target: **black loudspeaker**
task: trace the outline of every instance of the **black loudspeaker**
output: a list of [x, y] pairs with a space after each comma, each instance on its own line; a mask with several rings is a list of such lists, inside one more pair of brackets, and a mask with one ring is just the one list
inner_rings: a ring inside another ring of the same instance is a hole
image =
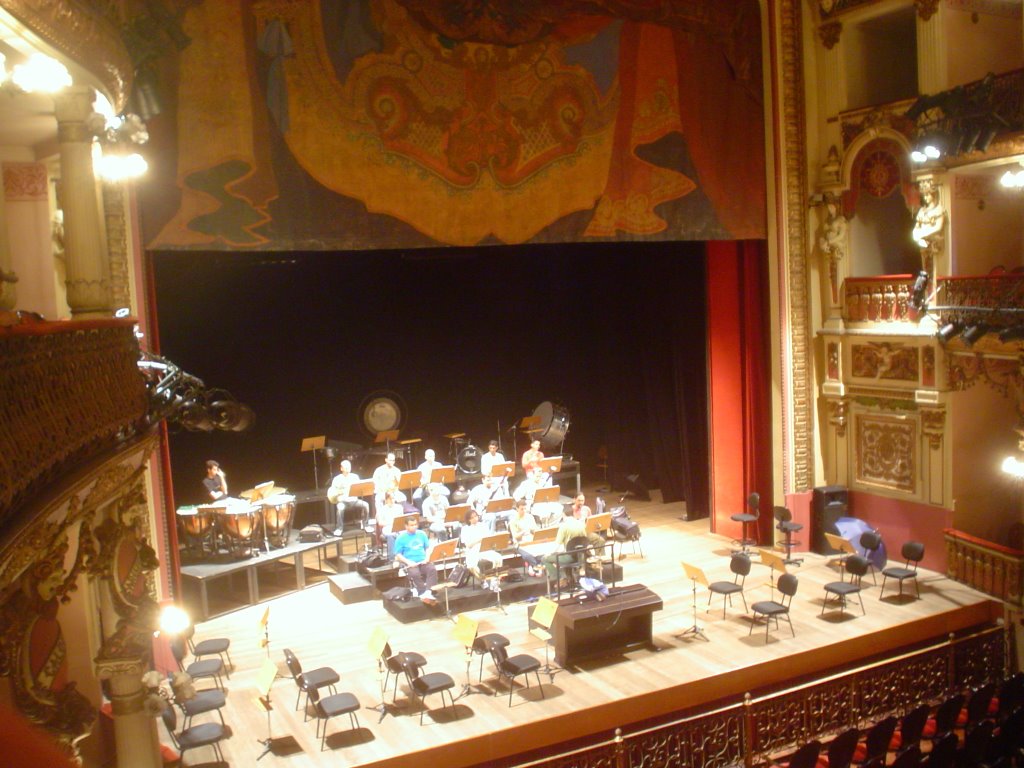
[[626, 476], [627, 494], [633, 498], [644, 501], [651, 501], [650, 493], [640, 478], [639, 474], [631, 474]]
[[824, 534], [828, 533], [840, 535], [835, 523], [839, 518], [847, 516], [849, 499], [848, 489], [844, 486], [821, 486], [813, 489], [812, 502], [812, 549], [815, 553], [825, 555], [835, 554], [837, 551], [828, 544]]

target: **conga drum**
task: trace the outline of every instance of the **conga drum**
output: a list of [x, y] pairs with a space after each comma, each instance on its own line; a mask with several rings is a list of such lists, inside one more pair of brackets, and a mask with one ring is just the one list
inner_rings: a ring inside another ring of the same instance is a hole
[[283, 547], [288, 544], [293, 520], [295, 504], [295, 496], [287, 494], [277, 494], [261, 501], [263, 523], [266, 527], [266, 534], [269, 541], [274, 547]]

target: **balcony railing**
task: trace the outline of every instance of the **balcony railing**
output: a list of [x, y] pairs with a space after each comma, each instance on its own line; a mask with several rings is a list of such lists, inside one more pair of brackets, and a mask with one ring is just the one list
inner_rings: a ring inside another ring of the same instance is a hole
[[132, 320], [105, 320], [25, 323], [0, 328], [0, 531], [11, 522], [20, 506], [35, 493], [122, 440], [130, 439], [146, 422], [147, 394], [144, 380], [138, 369], [139, 350]]
[[854, 323], [903, 321], [910, 322], [916, 319], [910, 304], [911, 290], [915, 279], [914, 275], [890, 275], [884, 276], [847, 278], [844, 282], [844, 293], [843, 316], [844, 321]]
[[1015, 606], [1022, 606], [1022, 564], [1024, 560], [1024, 552], [997, 544], [947, 527], [944, 531], [947, 554], [947, 576], [993, 597]]

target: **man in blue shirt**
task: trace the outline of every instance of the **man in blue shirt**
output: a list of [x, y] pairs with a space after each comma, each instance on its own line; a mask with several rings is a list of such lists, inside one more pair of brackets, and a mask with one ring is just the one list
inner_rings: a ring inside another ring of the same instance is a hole
[[434, 605], [438, 602], [433, 595], [432, 588], [437, 582], [437, 573], [434, 564], [427, 560], [428, 538], [426, 533], [418, 529], [418, 519], [411, 515], [406, 521], [406, 528], [397, 538], [394, 545], [395, 560], [404, 566], [413, 584], [415, 595], [428, 605]]

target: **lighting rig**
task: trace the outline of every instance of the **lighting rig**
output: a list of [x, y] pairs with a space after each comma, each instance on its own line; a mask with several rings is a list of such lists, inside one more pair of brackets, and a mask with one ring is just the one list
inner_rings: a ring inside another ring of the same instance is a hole
[[243, 431], [253, 424], [255, 416], [250, 407], [237, 401], [230, 393], [222, 389], [208, 389], [202, 380], [182, 370], [173, 362], [154, 354], [143, 352], [138, 362], [138, 366], [146, 381], [149, 397], [149, 417], [152, 423], [164, 418], [171, 424], [179, 425], [189, 431], [210, 432], [214, 430]]

